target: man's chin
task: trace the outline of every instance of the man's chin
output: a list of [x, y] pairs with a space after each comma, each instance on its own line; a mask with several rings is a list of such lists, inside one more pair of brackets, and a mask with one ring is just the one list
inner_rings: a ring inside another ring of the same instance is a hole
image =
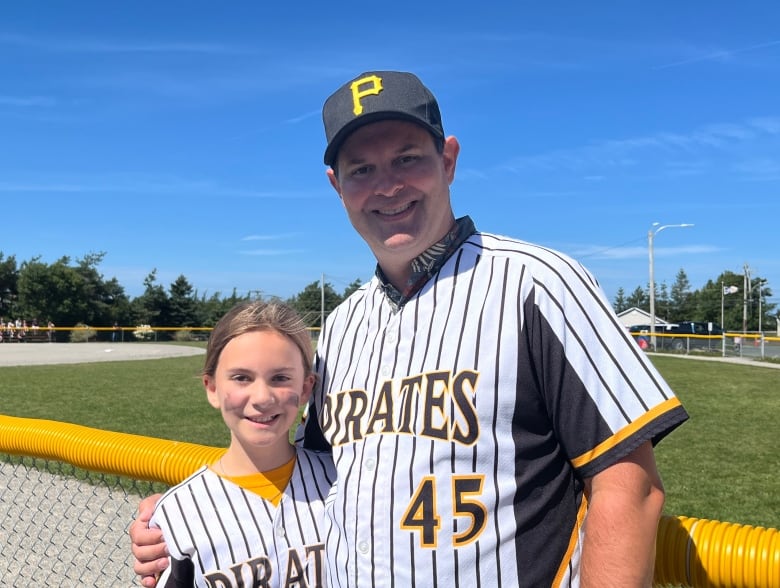
[[403, 255], [412, 259], [424, 252], [430, 245], [424, 240], [415, 236], [407, 234], [396, 234], [391, 237], [384, 240], [382, 245], [384, 250], [388, 253], [396, 255]]

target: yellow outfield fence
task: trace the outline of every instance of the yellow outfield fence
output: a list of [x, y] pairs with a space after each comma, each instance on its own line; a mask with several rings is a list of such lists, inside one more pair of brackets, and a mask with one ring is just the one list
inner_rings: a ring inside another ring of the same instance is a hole
[[[3, 585], [88, 586], [107, 587], [136, 585], [127, 533], [140, 497], [176, 484], [202, 465], [215, 461], [225, 449], [101, 430], [61, 422], [0, 415], [0, 577]], [[780, 588], [780, 533], [773, 529], [683, 517], [663, 516], [658, 529], [655, 581], [657, 586], [760, 588]]]

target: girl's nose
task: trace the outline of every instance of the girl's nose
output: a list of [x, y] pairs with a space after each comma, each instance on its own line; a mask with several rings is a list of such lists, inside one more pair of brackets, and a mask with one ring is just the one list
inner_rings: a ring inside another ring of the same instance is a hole
[[268, 386], [263, 382], [257, 382], [251, 392], [250, 400], [253, 405], [259, 408], [273, 405], [276, 401], [276, 396], [272, 388]]

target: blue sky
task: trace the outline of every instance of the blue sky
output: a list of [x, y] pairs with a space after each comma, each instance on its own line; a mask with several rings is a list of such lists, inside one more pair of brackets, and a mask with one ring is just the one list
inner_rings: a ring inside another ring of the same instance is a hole
[[103, 251], [102, 275], [117, 278], [131, 297], [142, 293], [144, 277], [154, 268], [165, 287], [183, 273], [201, 294], [259, 291], [286, 298], [323, 276], [340, 292], [355, 279], [367, 280], [373, 274], [373, 256], [352, 228], [325, 176], [320, 108], [325, 98], [345, 81], [370, 68], [415, 71], [439, 98], [446, 132], [459, 138], [462, 150], [452, 194], [456, 215], [471, 215], [481, 230], [509, 235], [559, 249], [582, 261], [595, 274], [611, 300], [620, 286], [628, 293], [648, 282], [647, 234], [653, 224], [694, 223], [695, 227], [666, 229], [655, 237], [655, 282], [671, 285], [682, 268], [695, 289], [727, 270], [765, 278], [780, 303], [780, 84], [780, 5], [770, 2], [538, 2], [448, 3], [445, 12], [425, 2], [307, 4], [238, 1], [221, 3], [177, 0], [162, 2], [9, 2], [0, 7], [0, 251], [22, 262], [38, 255], [46, 262]]

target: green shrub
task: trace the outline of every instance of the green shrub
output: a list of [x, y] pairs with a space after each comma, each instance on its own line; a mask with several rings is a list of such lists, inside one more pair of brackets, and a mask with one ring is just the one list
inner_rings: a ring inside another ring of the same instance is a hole
[[137, 326], [133, 333], [134, 337], [138, 340], [147, 341], [155, 338], [155, 333], [151, 326], [147, 324], [143, 324]]
[[90, 340], [95, 340], [97, 334], [95, 330], [83, 323], [77, 323], [74, 328], [70, 333], [70, 342], [87, 342]]
[[194, 338], [190, 330], [185, 329], [183, 330], [179, 330], [174, 332], [173, 337], [174, 340], [180, 342], [193, 341]]

